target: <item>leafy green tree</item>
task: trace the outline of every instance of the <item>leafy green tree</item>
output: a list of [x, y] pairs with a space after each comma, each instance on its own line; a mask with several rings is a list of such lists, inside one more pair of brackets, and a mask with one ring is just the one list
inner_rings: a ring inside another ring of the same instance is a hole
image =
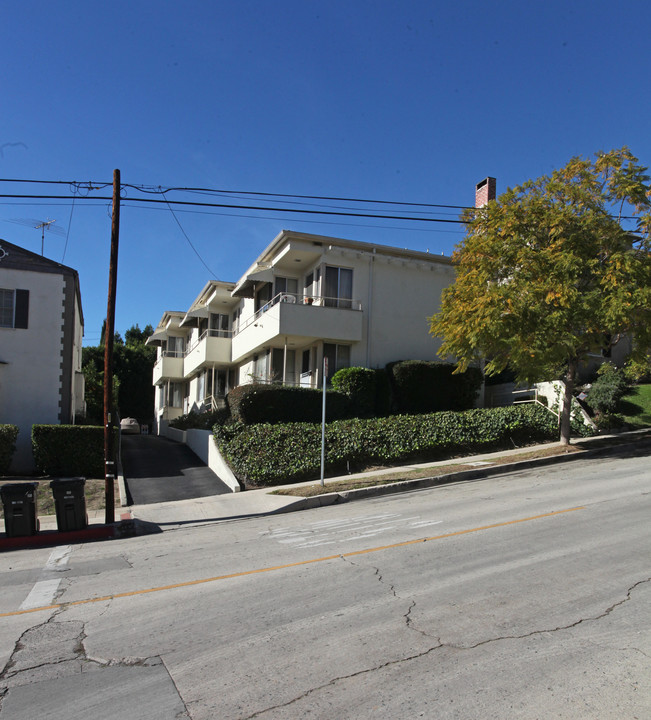
[[[116, 333], [113, 357], [114, 373], [114, 403], [121, 417], [135, 417], [142, 423], [148, 423], [152, 418], [154, 406], [154, 388], [152, 384], [152, 372], [156, 357], [156, 348], [144, 344], [153, 331], [152, 325], [147, 325], [142, 331], [137, 324], [125, 331], [125, 342]], [[103, 424], [103, 388], [104, 366], [104, 343], [99, 346], [82, 348], [82, 368], [85, 378], [86, 389], [87, 419], [98, 424]]]
[[491, 375], [510, 367], [521, 381], [531, 382], [564, 376], [566, 388], [561, 415], [561, 441], [569, 444], [571, 399], [579, 365], [588, 355], [616, 343], [624, 333], [634, 338], [633, 358], [643, 360], [651, 344], [651, 212], [649, 176], [627, 148], [598, 153], [593, 160], [574, 158], [562, 169], [509, 190], [482, 208], [466, 211], [467, 236], [452, 256], [457, 268], [456, 282], [444, 291], [440, 311], [430, 319], [432, 334], [444, 338], [439, 355], [456, 357], [460, 372], [475, 360], [486, 359], [486, 374]]

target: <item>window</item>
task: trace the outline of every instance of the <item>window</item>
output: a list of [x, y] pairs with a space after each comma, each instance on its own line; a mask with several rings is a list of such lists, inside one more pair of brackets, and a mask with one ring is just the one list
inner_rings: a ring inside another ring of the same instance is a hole
[[[274, 348], [272, 352], [271, 363], [271, 380], [274, 382], [285, 382], [289, 384], [293, 384], [295, 380], [295, 350], [289, 349], [285, 352], [285, 348]], [[283, 369], [286, 356], [286, 363], [285, 372], [283, 375]]]
[[169, 357], [182, 357], [184, 352], [184, 338], [180, 337], [173, 336], [169, 336], [167, 340], [167, 348], [166, 355]]
[[304, 282], [304, 296], [308, 297], [313, 295], [314, 274], [315, 273], [311, 272], [306, 275]]
[[332, 266], [326, 266], [325, 273], [325, 299], [324, 303], [326, 306], [348, 308], [352, 308], [352, 269]]
[[298, 280], [294, 278], [288, 278], [279, 276], [275, 278], [274, 296], [282, 293], [285, 294], [290, 294], [296, 296], [298, 293]]
[[22, 329], [27, 329], [28, 325], [29, 305], [29, 290], [24, 290], [0, 289], [0, 327]]
[[239, 328], [240, 319], [242, 311], [242, 307], [238, 305], [238, 308], [233, 312], [232, 317], [232, 324], [233, 332], [236, 333]]
[[272, 298], [271, 292], [272, 290], [272, 283], [264, 283], [256, 290], [255, 297], [255, 310], [256, 312], [267, 305]]
[[337, 345], [328, 343], [324, 343], [323, 347], [324, 355], [328, 360], [328, 378], [332, 378], [335, 372], [342, 368], [349, 367], [350, 365], [350, 346], [346, 345]]
[[253, 361], [253, 370], [254, 380], [257, 381], [264, 382], [267, 378], [267, 354], [265, 351], [263, 354], [254, 356]]
[[210, 337], [228, 337], [229, 333], [229, 319], [228, 315], [222, 314], [210, 313]]
[[[164, 404], [171, 407], [179, 408], [183, 406], [183, 399], [184, 383], [176, 383], [170, 382], [165, 388], [161, 388], [161, 392]], [[166, 397], [164, 391], [167, 390]]]

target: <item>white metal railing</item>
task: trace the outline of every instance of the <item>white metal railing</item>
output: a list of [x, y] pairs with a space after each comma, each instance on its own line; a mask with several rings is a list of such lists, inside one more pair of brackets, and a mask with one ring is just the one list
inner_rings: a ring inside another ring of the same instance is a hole
[[154, 364], [154, 369], [160, 364], [167, 358], [183, 358], [185, 353], [182, 351], [172, 351], [164, 350], [166, 351], [161, 351], [160, 356], [156, 360]]
[[187, 356], [203, 342], [208, 337], [232, 338], [234, 334], [232, 330], [208, 329], [203, 332], [194, 343], [188, 346], [182, 356]]
[[304, 305], [315, 307], [329, 307], [361, 311], [362, 307], [360, 301], [346, 298], [305, 295], [289, 293], [279, 293], [261, 307], [251, 316], [239, 324], [237, 328], [233, 331], [233, 336], [238, 334], [253, 324], [265, 313], [272, 307], [280, 303], [284, 303]]
[[560, 412], [556, 412], [553, 408], [550, 408], [547, 404], [540, 401], [538, 397], [538, 388], [536, 387], [519, 390], [513, 390], [512, 393], [514, 395], [527, 393], [530, 394], [533, 392], [533, 397], [521, 400], [513, 400], [513, 404], [519, 404], [530, 403], [539, 404], [553, 414], [558, 420], [560, 417]]

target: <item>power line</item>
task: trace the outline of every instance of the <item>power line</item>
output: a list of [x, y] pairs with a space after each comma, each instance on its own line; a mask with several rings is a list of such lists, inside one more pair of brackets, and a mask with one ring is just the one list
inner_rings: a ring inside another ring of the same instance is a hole
[[[197, 250], [191, 241], [181, 224], [169, 203], [170, 202], [166, 202], [168, 208], [179, 228], [193, 251], [200, 261], [212, 276], [217, 280], [219, 280], [217, 276], [206, 263]], [[162, 197], [167, 201], [164, 192]]]
[[[140, 184], [123, 183], [120, 187], [128, 187], [149, 194], [161, 194], [174, 191], [198, 193], [232, 195], [240, 195], [264, 197], [289, 198], [343, 202], [350, 202], [412, 207], [421, 207], [455, 209], [464, 210], [469, 206], [401, 201], [382, 200], [363, 198], [350, 198], [335, 196], [327, 196], [277, 193], [257, 191], [218, 189], [211, 188], [175, 186], [165, 187]], [[83, 187], [89, 190], [104, 189], [112, 184], [108, 182], [86, 182], [54, 180], [6, 179], [0, 178], [0, 182], [7, 182], [41, 184], [57, 184]]]
[[[463, 224], [464, 221], [456, 219], [420, 217], [371, 213], [289, 208], [285, 207], [269, 207], [250, 205], [219, 203], [208, 203], [193, 201], [189, 201], [143, 198], [129, 198], [130, 202], [198, 207], [209, 207], [244, 210], [252, 210], [262, 212], [279, 212], [315, 215], [326, 215], [344, 217], [352, 217], [407, 221], [431, 223], [442, 223]], [[54, 195], [16, 194], [0, 194], [0, 198], [15, 199], [64, 200], [70, 200], [70, 196]], [[109, 196], [94, 196], [90, 199], [97, 201], [111, 201]]]

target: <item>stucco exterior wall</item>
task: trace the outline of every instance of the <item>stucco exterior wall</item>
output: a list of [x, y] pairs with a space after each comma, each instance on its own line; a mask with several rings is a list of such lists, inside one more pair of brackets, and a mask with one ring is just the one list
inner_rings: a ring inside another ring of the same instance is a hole
[[5, 269], [0, 274], [0, 287], [7, 289], [24, 289], [30, 291], [28, 329], [0, 328], [0, 358], [5, 364], [0, 366], [0, 423], [11, 423], [19, 426], [19, 435], [11, 469], [18, 472], [32, 469], [31, 434], [32, 423], [59, 423], [62, 411], [61, 402], [62, 381], [64, 306], [65, 296], [64, 277], [57, 274]]

